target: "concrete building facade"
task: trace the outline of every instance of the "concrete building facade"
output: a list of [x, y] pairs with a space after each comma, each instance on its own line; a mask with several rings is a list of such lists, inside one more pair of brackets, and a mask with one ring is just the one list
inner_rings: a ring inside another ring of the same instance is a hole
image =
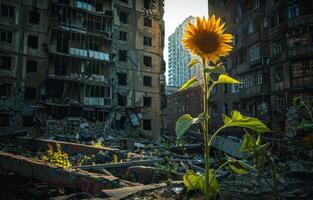
[[162, 127], [165, 104], [165, 64], [162, 53], [164, 45], [163, 1], [147, 0], [53, 0], [49, 1], [21, 0], [6, 1], [1, 0], [0, 25], [1, 38], [0, 43], [0, 68], [1, 126], [24, 126], [31, 125], [33, 116], [39, 108], [50, 117], [60, 119], [66, 116], [81, 117], [108, 123], [108, 127], [120, 129], [138, 128], [150, 136], [158, 136]]

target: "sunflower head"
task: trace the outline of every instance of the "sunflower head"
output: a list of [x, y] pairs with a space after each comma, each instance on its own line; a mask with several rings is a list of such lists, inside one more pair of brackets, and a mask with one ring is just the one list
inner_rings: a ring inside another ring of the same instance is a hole
[[182, 41], [185, 47], [185, 48], [189, 49], [192, 53], [197, 55], [206, 60], [215, 63], [218, 61], [221, 56], [227, 56], [233, 47], [228, 44], [233, 42], [232, 41], [233, 36], [230, 34], [224, 34], [225, 28], [224, 29], [225, 23], [221, 23], [220, 17], [216, 19], [214, 15], [206, 20], [203, 16], [203, 19], [197, 17], [197, 21], [196, 24], [190, 23], [186, 25], [184, 36]]

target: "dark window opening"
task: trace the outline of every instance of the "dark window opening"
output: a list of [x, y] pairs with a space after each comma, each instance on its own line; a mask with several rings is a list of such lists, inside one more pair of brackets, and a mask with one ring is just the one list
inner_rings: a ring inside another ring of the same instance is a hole
[[1, 42], [12, 43], [12, 33], [11, 31], [1, 30], [0, 31], [0, 40]]
[[147, 17], [145, 17], [144, 20], [144, 26], [148, 27], [152, 27], [152, 19], [151, 19]]
[[144, 36], [143, 41], [144, 45], [148, 46], [152, 46], [152, 38], [150, 37]]
[[26, 72], [37, 72], [37, 61], [27, 60], [26, 67]]
[[143, 62], [145, 66], [151, 67], [152, 65], [152, 57], [148, 56], [144, 56], [143, 58]]
[[125, 73], [117, 73], [118, 80], [118, 84], [123, 86], [127, 85], [127, 74]]
[[5, 56], [0, 56], [0, 69], [7, 70], [11, 70], [11, 57]]
[[119, 0], [122, 2], [126, 4], [128, 4], [128, 0]]
[[119, 50], [119, 61], [127, 62], [125, 61], [127, 61], [127, 51], [125, 50]]
[[151, 130], [152, 128], [151, 124], [151, 120], [149, 119], [144, 119], [143, 122], [143, 130]]
[[38, 37], [36, 37], [38, 36], [28, 35], [28, 47], [30, 47], [34, 49], [37, 49], [38, 47]]
[[29, 87], [25, 87], [25, 90], [24, 95], [25, 99], [34, 100], [36, 99], [36, 88]]
[[151, 87], [152, 85], [152, 78], [148, 76], [144, 76], [143, 79], [143, 84], [144, 86], [148, 86]]
[[69, 39], [65, 38], [62, 38], [58, 37], [57, 40], [57, 52], [68, 53], [69, 45]]
[[14, 6], [13, 6], [2, 4], [1, 6], [2, 16], [5, 17], [12, 17], [13, 19], [14, 15]]
[[129, 23], [128, 22], [128, 13], [121, 11], [119, 17], [120, 21], [125, 24]]
[[117, 94], [118, 100], [118, 105], [121, 106], [126, 106], [127, 104], [127, 96], [125, 95]]
[[102, 4], [97, 2], [96, 5], [96, 11], [101, 12], [103, 11], [103, 5]]
[[144, 0], [144, 8], [147, 9], [152, 9], [153, 5], [152, 7], [152, 0]]
[[37, 11], [30, 11], [29, 14], [29, 23], [35, 24], [39, 24], [40, 20], [40, 13]]
[[143, 97], [143, 105], [146, 107], [150, 107], [152, 103], [152, 97]]
[[0, 127], [9, 127], [10, 121], [10, 116], [11, 115], [7, 114], [0, 113]]
[[9, 97], [11, 93], [11, 86], [13, 85], [9, 84], [4, 84], [0, 85], [0, 97]]
[[127, 41], [127, 32], [121, 31], [119, 31], [119, 40], [126, 41]]
[[224, 104], [224, 114], [227, 115], [228, 115], [228, 111], [229, 113], [228, 108], [228, 104]]

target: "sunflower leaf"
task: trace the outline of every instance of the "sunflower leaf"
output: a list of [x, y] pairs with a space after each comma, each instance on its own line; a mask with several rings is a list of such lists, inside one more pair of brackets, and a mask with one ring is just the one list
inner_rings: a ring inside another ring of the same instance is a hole
[[220, 76], [219, 74], [219, 77], [217, 81], [218, 84], [222, 84], [223, 83], [227, 84], [228, 83], [233, 84], [237, 84], [241, 83], [237, 80], [225, 74], [221, 74]]
[[228, 165], [231, 170], [235, 173], [240, 174], [246, 174], [250, 171], [254, 171], [255, 173], [256, 169], [254, 168], [245, 161], [243, 160], [238, 160], [232, 157], [226, 155], [228, 161]]
[[223, 115], [224, 126], [227, 127], [238, 127], [247, 128], [257, 132], [258, 133], [270, 132], [271, 131], [263, 122], [256, 118], [244, 116], [238, 111], [234, 110], [231, 114], [231, 117], [229, 117], [225, 115]]
[[191, 125], [201, 122], [202, 122], [206, 119], [207, 119], [204, 114], [205, 113], [202, 113], [197, 116], [199, 117], [194, 118], [190, 116], [192, 115], [186, 114], [182, 115], [176, 122], [176, 126], [175, 129], [176, 135], [178, 139], [182, 137], [187, 130], [191, 127]]
[[201, 64], [201, 63], [198, 59], [194, 59], [189, 63], [188, 68], [190, 69], [191, 68], [197, 64]]
[[186, 89], [190, 87], [196, 83], [198, 82], [197, 77], [195, 76], [193, 77], [181, 86], [178, 91], [180, 91]]
[[256, 143], [254, 139], [249, 133], [246, 129], [244, 129], [245, 133], [244, 137], [243, 135], [243, 140], [241, 145], [240, 147], [240, 151], [243, 152], [249, 152], [253, 151], [256, 147]]
[[[205, 193], [205, 176], [203, 175], [197, 174], [194, 172], [190, 170], [186, 172], [187, 173], [183, 176], [183, 180], [184, 184], [188, 191], [193, 190], [199, 190], [203, 193]], [[210, 183], [209, 188], [209, 193], [210, 197], [213, 197], [217, 195], [219, 191], [219, 186], [216, 177], [212, 174], [214, 174], [212, 169], [210, 169], [209, 172], [210, 181], [208, 182]]]

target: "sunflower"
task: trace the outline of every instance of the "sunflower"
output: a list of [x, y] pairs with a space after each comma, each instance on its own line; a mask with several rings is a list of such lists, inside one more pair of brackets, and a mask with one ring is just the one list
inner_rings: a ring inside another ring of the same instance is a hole
[[197, 17], [197, 21], [196, 24], [188, 23], [186, 26], [184, 36], [182, 41], [185, 47], [185, 48], [189, 49], [192, 53], [198, 55], [203, 58], [207, 61], [211, 61], [215, 64], [221, 56], [227, 56], [233, 47], [226, 43], [231, 43], [233, 36], [230, 34], [224, 34], [225, 28], [224, 29], [225, 23], [221, 23], [220, 18], [215, 19], [215, 15], [207, 20], [203, 17], [203, 19]]

